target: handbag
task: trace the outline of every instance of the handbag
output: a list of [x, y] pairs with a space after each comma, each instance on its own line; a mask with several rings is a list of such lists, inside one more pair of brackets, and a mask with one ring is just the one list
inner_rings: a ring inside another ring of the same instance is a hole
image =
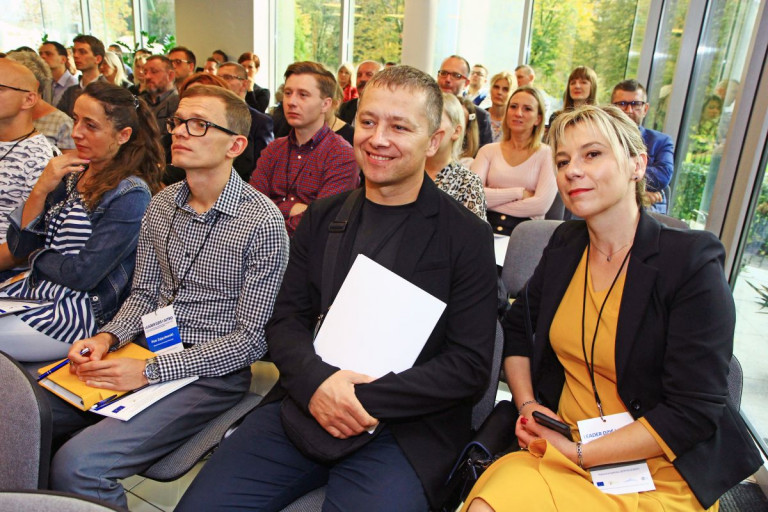
[[[380, 423], [372, 433], [364, 433], [345, 439], [334, 438], [310, 414], [288, 395], [282, 400], [280, 414], [281, 422], [288, 437], [300, 452], [307, 457], [322, 463], [332, 463], [354, 452], [375, 438], [384, 426]], [[323, 274], [321, 286], [321, 314], [318, 320], [318, 329], [332, 302], [333, 285], [341, 239], [349, 223], [349, 219], [354, 215], [353, 210], [363, 189], [356, 189], [347, 197], [335, 219], [329, 226], [329, 233], [323, 257]]]
[[511, 401], [503, 400], [496, 405], [491, 413], [482, 424], [474, 439], [465, 446], [451, 472], [446, 483], [446, 493], [447, 497], [441, 509], [444, 512], [454, 511], [466, 498], [474, 485], [486, 469], [495, 461], [508, 453], [519, 450], [516, 442], [515, 429], [518, 413]]

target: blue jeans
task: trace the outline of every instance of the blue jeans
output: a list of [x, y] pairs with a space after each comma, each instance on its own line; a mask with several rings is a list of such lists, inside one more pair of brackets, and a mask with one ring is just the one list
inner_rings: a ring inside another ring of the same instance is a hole
[[323, 511], [428, 511], [428, 503], [421, 482], [389, 430], [385, 428], [376, 438], [354, 453], [331, 465], [323, 465], [302, 455], [285, 435], [280, 418], [280, 403], [272, 403], [260, 408], [248, 415], [240, 427], [225, 441], [205, 465], [176, 508], [177, 512], [206, 510], [210, 511], [247, 510], [278, 511], [309, 491], [327, 484], [326, 495]]

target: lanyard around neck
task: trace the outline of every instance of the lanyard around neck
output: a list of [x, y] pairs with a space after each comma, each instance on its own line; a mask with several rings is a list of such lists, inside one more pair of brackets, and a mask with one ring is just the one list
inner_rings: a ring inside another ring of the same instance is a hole
[[617, 272], [599, 310], [592, 339], [591, 354], [590, 358], [587, 357], [585, 338], [585, 328], [586, 306], [587, 291], [589, 275], [590, 242], [587, 246], [583, 295], [581, 331], [581, 341], [584, 360], [588, 370], [595, 399], [599, 414], [602, 420], [606, 421], [604, 417], [601, 400], [596, 385], [594, 356], [597, 334], [602, 314], [609, 297], [631, 253], [631, 246], [625, 256], [620, 267]]

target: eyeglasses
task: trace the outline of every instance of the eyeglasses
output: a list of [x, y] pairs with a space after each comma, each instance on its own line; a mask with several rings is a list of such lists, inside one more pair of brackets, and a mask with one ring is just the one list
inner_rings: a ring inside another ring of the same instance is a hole
[[637, 110], [643, 107], [647, 103], [643, 101], [635, 101], [623, 101], [613, 102], [613, 105], [618, 107], [624, 109], [629, 106], [631, 106], [633, 110]]
[[190, 63], [192, 62], [188, 60], [178, 59], [171, 59], [170, 62], [175, 65], [178, 65], [184, 63]]
[[182, 119], [175, 116], [166, 120], [166, 125], [168, 133], [173, 133], [176, 128], [183, 124], [185, 126], [189, 136], [196, 137], [201, 137], [205, 136], [210, 126], [230, 135], [238, 135], [237, 133], [214, 123], [198, 118]]
[[247, 80], [247, 78], [226, 74], [219, 74], [218, 76], [226, 81], [235, 80], [239, 80], [244, 81], [242, 80]]
[[444, 70], [440, 69], [437, 73], [439, 77], [444, 78], [449, 76], [454, 79], [456, 80], [467, 79], [467, 77], [466, 77], [460, 73], [456, 72], [451, 72]]
[[28, 93], [32, 91], [8, 85], [2, 84], [0, 84], [0, 89], [4, 88], [16, 91]]
[[476, 76], [484, 77], [486, 76], [485, 72], [475, 70], [471, 72], [471, 75]]

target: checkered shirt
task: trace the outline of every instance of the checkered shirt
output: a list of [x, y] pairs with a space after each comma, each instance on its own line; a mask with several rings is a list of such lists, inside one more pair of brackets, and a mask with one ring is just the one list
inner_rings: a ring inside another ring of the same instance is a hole
[[245, 367], [264, 355], [267, 350], [264, 327], [271, 314], [288, 258], [288, 240], [282, 215], [269, 199], [245, 184], [233, 170], [229, 180], [216, 202], [209, 211], [199, 214], [186, 204], [190, 193], [185, 180], [172, 185], [153, 197], [143, 220], [138, 242], [136, 266], [131, 294], [115, 317], [102, 331], [114, 334], [122, 347], [142, 331], [141, 316], [167, 305], [173, 297], [174, 287], [178, 289], [173, 305], [185, 350], [157, 357], [161, 381], [191, 376], [221, 376]]
[[359, 173], [352, 148], [342, 137], [331, 131], [327, 125], [323, 125], [305, 144], [298, 146], [293, 129], [288, 136], [276, 139], [263, 150], [250, 180], [251, 185], [274, 201], [284, 216], [288, 232], [292, 235], [303, 215], [289, 216], [289, 212], [297, 202], [308, 205], [317, 199], [354, 189], [359, 185]]

